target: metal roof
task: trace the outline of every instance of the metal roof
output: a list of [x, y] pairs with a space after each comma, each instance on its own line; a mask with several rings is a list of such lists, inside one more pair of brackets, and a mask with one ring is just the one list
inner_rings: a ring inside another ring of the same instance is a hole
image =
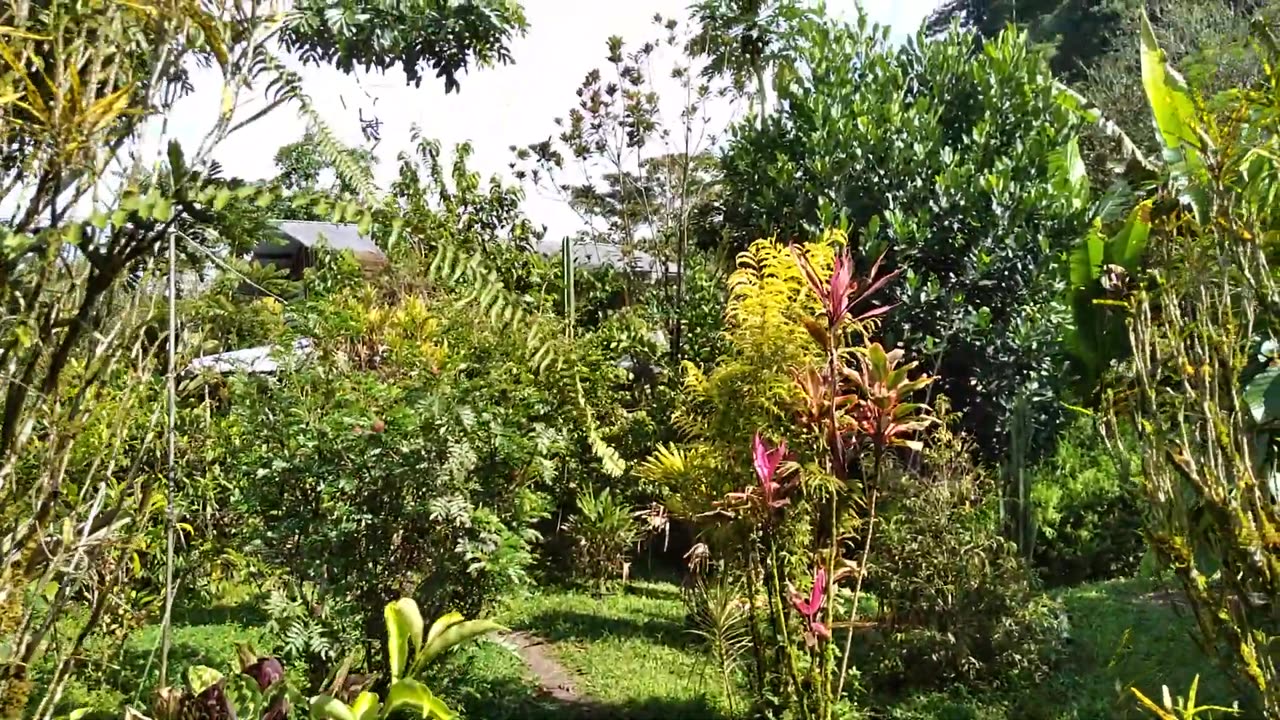
[[[663, 263], [648, 253], [638, 250], [631, 251], [630, 258], [619, 245], [605, 242], [584, 240], [571, 242], [571, 252], [576, 266], [591, 269], [609, 267], [617, 269], [626, 269], [655, 278], [661, 277], [664, 273]], [[562, 252], [562, 241], [544, 238], [537, 245], [537, 251], [546, 256], [555, 256]], [[673, 273], [675, 266], [668, 264], [666, 270]]]
[[[312, 221], [289, 221], [276, 221], [276, 226], [285, 237], [309, 248], [324, 244], [337, 251], [349, 250], [357, 256], [374, 256], [385, 260], [385, 255], [381, 250], [368, 236], [360, 234], [355, 224], [341, 224]], [[279, 243], [264, 242], [255, 249], [255, 253], [268, 255], [279, 253]]]
[[224, 374], [241, 371], [251, 374], [268, 374], [276, 372], [280, 368], [281, 359], [299, 359], [311, 353], [312, 341], [308, 338], [299, 338], [293, 345], [291, 350], [282, 351], [278, 346], [268, 345], [214, 354], [194, 359], [187, 368], [192, 371], [209, 370], [220, 374]]

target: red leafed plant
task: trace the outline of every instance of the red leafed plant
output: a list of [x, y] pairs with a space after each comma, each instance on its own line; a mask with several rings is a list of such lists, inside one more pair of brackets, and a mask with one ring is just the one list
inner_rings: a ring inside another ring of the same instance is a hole
[[824, 605], [827, 587], [827, 573], [824, 568], [820, 567], [815, 571], [810, 593], [807, 599], [799, 593], [788, 582], [788, 593], [791, 604], [805, 618], [805, 638], [807, 647], [813, 648], [818, 641], [830, 639], [831, 635], [830, 628], [818, 617]]
[[791, 250], [798, 266], [810, 288], [818, 298], [823, 308], [828, 323], [824, 334], [821, 327], [809, 327], [810, 332], [825, 350], [835, 341], [832, 335], [847, 323], [858, 325], [890, 311], [895, 305], [886, 305], [869, 309], [862, 309], [875, 295], [897, 277], [900, 271], [896, 270], [881, 276], [880, 271], [884, 253], [878, 258], [865, 278], [856, 279], [851, 276], [853, 265], [847, 245], [835, 255], [832, 274], [826, 282], [820, 278], [806, 254], [793, 243]]
[[[933, 422], [929, 409], [909, 397], [932, 381], [903, 360], [905, 353], [867, 340], [874, 319], [892, 310], [894, 304], [873, 304], [898, 273], [882, 271], [883, 254], [864, 278], [855, 277], [848, 247], [838, 250], [830, 277], [821, 276], [802, 249], [790, 247], [798, 269], [821, 304], [820, 314], [800, 319], [821, 350], [825, 362], [791, 369], [798, 395], [796, 448], [802, 455], [783, 472], [788, 450], [785, 441], [771, 447], [758, 431], [751, 442], [756, 481], [718, 502], [712, 514], [749, 522], [744, 573], [749, 587], [763, 587], [767, 607], [757, 606], [754, 592], [750, 597], [753, 654], [756, 660], [754, 686], [764, 715], [786, 708], [796, 718], [830, 720], [843, 700], [852, 633], [875, 522], [875, 507], [883, 463], [895, 448], [919, 449], [923, 431]], [[849, 575], [854, 579], [853, 602], [842, 660], [833, 641], [836, 582]], [[803, 579], [792, 574], [799, 547], [812, 554], [811, 575]], [[806, 450], [817, 453], [812, 462], [801, 462]], [[864, 345], [849, 347], [849, 337], [860, 337]], [[845, 558], [846, 552], [860, 556], [858, 563]], [[797, 591], [795, 585], [808, 585], [807, 595]], [[859, 547], [851, 543], [853, 531], [858, 533]]]
[[857, 350], [861, 361], [855, 366], [845, 368], [845, 375], [855, 388], [860, 399], [855, 412], [856, 432], [865, 437], [881, 449], [898, 445], [917, 451], [921, 449], [921, 443], [913, 437], [935, 421], [926, 405], [906, 401], [910, 395], [930, 384], [934, 378], [921, 375], [911, 380], [910, 373], [917, 366], [915, 362], [899, 365], [904, 355], [902, 348], [887, 352], [878, 342]]
[[770, 449], [758, 431], [753, 438], [753, 463], [757, 478], [757, 484], [745, 487], [743, 491], [728, 493], [720, 505], [723, 510], [731, 513], [735, 510], [743, 507], [761, 511], [767, 519], [773, 511], [777, 510], [788, 504], [789, 500], [785, 494], [792, 488], [777, 481], [779, 469], [788, 452], [785, 441]]

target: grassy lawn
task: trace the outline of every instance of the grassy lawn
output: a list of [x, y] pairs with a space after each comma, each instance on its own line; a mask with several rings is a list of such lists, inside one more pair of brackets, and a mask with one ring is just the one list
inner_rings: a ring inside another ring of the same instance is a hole
[[[1164, 683], [1176, 694], [1184, 694], [1197, 674], [1201, 675], [1200, 701], [1227, 705], [1234, 696], [1224, 678], [1204, 659], [1188, 633], [1189, 620], [1167, 601], [1149, 597], [1157, 586], [1146, 581], [1119, 581], [1080, 586], [1059, 593], [1071, 618], [1072, 635], [1056, 673], [1034, 689], [964, 690], [869, 700], [878, 716], [900, 720], [1079, 720], [1143, 718], [1127, 688], [1133, 686], [1158, 699]], [[550, 590], [512, 606], [503, 619], [515, 628], [526, 629], [547, 639], [555, 656], [580, 678], [582, 693], [618, 707], [660, 699], [682, 703], [706, 702], [719, 709], [724, 704], [713, 678], [705, 676], [707, 665], [682, 626], [683, 610], [676, 586], [660, 583], [635, 583], [627, 594], [596, 598], [580, 591]], [[653, 716], [654, 717], [709, 717], [704, 714]], [[620, 713], [614, 717], [649, 717]]]
[[579, 678], [578, 692], [628, 718], [716, 718], [726, 708], [721, 687], [684, 623], [684, 608], [676, 585], [653, 582], [632, 582], [626, 593], [598, 597], [579, 591], [550, 589], [509, 606], [500, 618], [511, 628], [527, 631], [549, 641], [555, 658]]
[[[100, 637], [87, 648], [81, 670], [68, 686], [59, 705], [66, 711], [82, 707], [118, 711], [126, 702], [142, 709], [149, 707], [158, 679], [160, 628], [158, 624], [148, 626], [130, 635], [123, 645], [112, 645]], [[170, 667], [180, 673], [190, 666], [205, 665], [225, 671], [236, 661], [236, 642], [248, 642], [263, 652], [272, 652], [279, 643], [261, 628], [267, 619], [250, 605], [237, 603], [190, 610], [175, 608], [170, 655]], [[42, 668], [43, 673], [51, 675], [51, 668]], [[170, 682], [182, 682], [180, 674]]]
[[[505, 607], [498, 618], [510, 627], [547, 640], [543, 650], [573, 675], [578, 702], [557, 701], [543, 693], [512, 646], [496, 642], [483, 642], [458, 653], [435, 672], [431, 684], [470, 720], [540, 720], [614, 717], [625, 720], [714, 720], [727, 718], [726, 703], [712, 669], [686, 630], [678, 587], [668, 583], [634, 582], [626, 593], [599, 597], [580, 590], [549, 589]], [[1127, 687], [1134, 685], [1157, 699], [1164, 683], [1176, 694], [1185, 694], [1194, 676], [1201, 674], [1200, 702], [1227, 705], [1234, 696], [1225, 680], [1201, 656], [1187, 631], [1190, 622], [1166, 599], [1150, 597], [1156, 587], [1148, 581], [1119, 581], [1081, 586], [1059, 593], [1071, 617], [1071, 639], [1055, 674], [1036, 687], [920, 693], [908, 697], [867, 699], [876, 717], [898, 720], [1097, 720], [1142, 718]], [[236, 642], [250, 641], [266, 652], [277, 644], [260, 629], [263, 619], [248, 606], [231, 605], [176, 615], [172, 665], [179, 669], [198, 663], [225, 669], [233, 662]], [[152, 653], [158, 642], [158, 628], [148, 628], [134, 635], [123, 647], [99, 656], [113, 659], [93, 665], [69, 688], [64, 707], [117, 708], [138, 696], [145, 705], [156, 680]]]

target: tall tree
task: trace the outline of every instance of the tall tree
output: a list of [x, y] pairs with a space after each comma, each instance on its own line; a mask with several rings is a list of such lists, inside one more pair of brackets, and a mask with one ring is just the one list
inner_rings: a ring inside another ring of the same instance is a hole
[[[695, 244], [706, 242], [709, 201], [717, 190], [709, 153], [717, 139], [708, 104], [716, 94], [715, 73], [705, 77], [699, 62], [686, 54], [692, 35], [673, 19], [655, 17], [656, 38], [629, 47], [619, 35], [607, 39], [605, 67], [590, 70], [577, 92], [579, 103], [569, 110], [567, 120], [555, 120], [564, 129], [559, 135], [515, 149], [516, 176], [560, 197], [580, 216], [591, 240], [616, 245], [629, 262], [639, 250], [662, 260], [664, 304], [669, 310], [668, 327], [673, 355], [680, 356], [685, 261]], [[679, 97], [664, 99], [678, 104], [677, 120], [665, 115], [654, 77], [676, 79]], [[626, 274], [627, 304], [637, 304], [648, 287], [633, 273]]]
[[847, 221], [859, 261], [868, 266], [885, 249], [887, 266], [904, 269], [890, 290], [913, 311], [888, 316], [882, 329], [886, 337], [921, 352], [948, 397], [992, 459], [1003, 458], [1016, 397], [1028, 395], [1042, 440], [1058, 416], [1054, 383], [1061, 355], [1054, 346], [1064, 320], [1056, 315], [1054, 299], [1062, 290], [1054, 261], [1087, 229], [1086, 211], [1063, 192], [1069, 168], [1079, 169], [1072, 136], [1081, 119], [1059, 96], [1048, 70], [1019, 34], [1002, 34], [974, 55], [971, 36], [960, 32], [934, 41], [919, 37], [895, 49], [885, 28], [813, 20], [805, 25], [791, 82], [779, 85], [779, 108], [762, 127], [740, 123], [722, 157], [725, 222], [739, 248], [760, 237], [813, 238], [824, 228]]
[[509, 45], [512, 39], [525, 33], [527, 26], [522, 6], [514, 0], [470, 0], [464, 3], [453, 0], [380, 0], [376, 2], [355, 2], [351, 0], [300, 0], [294, 3], [280, 36], [284, 46], [310, 64], [332, 64], [346, 73], [357, 69], [385, 71], [399, 66], [411, 84], [420, 85], [427, 70], [443, 80], [446, 93], [460, 90], [459, 76], [475, 64], [480, 66], [512, 62]]

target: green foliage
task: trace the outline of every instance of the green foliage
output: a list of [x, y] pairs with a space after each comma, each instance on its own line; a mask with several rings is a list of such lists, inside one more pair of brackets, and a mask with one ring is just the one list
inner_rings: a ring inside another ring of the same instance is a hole
[[409, 598], [402, 598], [384, 607], [390, 682], [381, 698], [371, 691], [360, 692], [349, 705], [332, 694], [317, 695], [309, 701], [310, 716], [316, 720], [369, 720], [387, 718], [399, 712], [409, 711], [434, 720], [450, 720], [456, 716], [422, 681], [430, 664], [444, 653], [472, 640], [502, 628], [489, 620], [466, 620], [457, 612], [440, 616], [427, 629], [415, 601]]
[[268, 618], [263, 630], [280, 639], [279, 657], [288, 665], [305, 668], [307, 676], [307, 688], [316, 688], [335, 665], [344, 659], [344, 653], [358, 646], [363, 636], [357, 631], [358, 625], [351, 622], [351, 618], [359, 618], [359, 609], [351, 607], [350, 600], [338, 595], [323, 593], [316, 584], [305, 583], [282, 583], [284, 587], [272, 589], [263, 603], [263, 609]]
[[1056, 585], [1071, 585], [1088, 580], [1129, 577], [1135, 573], [1145, 552], [1142, 534], [1142, 512], [1136, 485], [1131, 478], [1125, 478], [1091, 421], [1081, 419], [1070, 426], [1060, 439], [1053, 456], [1035, 467], [1031, 495], [1034, 523], [1037, 535], [1034, 560], [1047, 582]]
[[[1152, 126], [1143, 86], [1140, 54], [1134, 52], [1134, 39], [1141, 33], [1143, 5], [1150, 14], [1150, 28], [1170, 61], [1185, 70], [1188, 82], [1208, 99], [1223, 90], [1252, 85], [1261, 78], [1262, 66], [1250, 40], [1249, 24], [1253, 18], [1273, 15], [1278, 5], [1270, 0], [1210, 0], [1163, 0], [1154, 4], [1126, 2], [1109, 25], [1106, 51], [1081, 67], [1072, 77], [1076, 88], [1098, 106], [1101, 113], [1124, 130], [1148, 156], [1160, 157], [1161, 146]], [[1106, 171], [1113, 149], [1113, 143], [1092, 135], [1085, 143], [1092, 176], [1108, 185], [1115, 177]]]
[[626, 562], [628, 549], [640, 538], [640, 527], [630, 509], [616, 498], [607, 487], [598, 493], [589, 487], [577, 499], [576, 512], [564, 525], [573, 545], [574, 570], [583, 577], [594, 581], [603, 587], [608, 580], [624, 577], [622, 564]]
[[369, 633], [387, 593], [411, 593], [438, 612], [457, 607], [474, 613], [506, 591], [523, 584], [536, 536], [531, 525], [545, 514], [545, 490], [556, 475], [552, 461], [565, 445], [565, 428], [554, 400], [532, 378], [519, 356], [519, 338], [476, 330], [474, 318], [449, 310], [442, 315], [414, 295], [390, 307], [374, 301], [369, 291], [346, 291], [319, 303], [307, 329], [318, 354], [300, 369], [267, 385], [251, 380], [233, 380], [230, 413], [239, 429], [228, 441], [228, 462], [235, 462], [242, 517], [252, 525], [245, 538], [258, 553], [283, 565], [294, 579], [312, 581], [357, 602]]
[[[1151, 235], [1138, 275], [1120, 287], [1116, 300], [1125, 320], [1131, 354], [1116, 357], [1100, 394], [1104, 436], [1125, 473], [1130, 468], [1120, 442], [1122, 426], [1135, 428], [1142, 452], [1141, 480], [1146, 535], [1155, 554], [1178, 580], [1197, 625], [1199, 641], [1206, 652], [1232, 669], [1241, 687], [1249, 689], [1266, 717], [1280, 717], [1273, 653], [1264, 639], [1277, 631], [1266, 599], [1275, 595], [1274, 550], [1268, 541], [1276, 527], [1274, 429], [1251, 400], [1265, 399], [1266, 390], [1248, 385], [1263, 374], [1271, 359], [1257, 349], [1275, 334], [1276, 291], [1268, 246], [1278, 226], [1273, 201], [1276, 176], [1275, 94], [1243, 88], [1233, 93], [1232, 121], [1222, 122], [1170, 66], [1145, 20], [1140, 37], [1143, 81], [1164, 153], [1151, 210], [1142, 217]], [[1276, 46], [1264, 24], [1257, 26], [1268, 88], [1280, 84], [1275, 75]]]
[[511, 63], [509, 42], [525, 32], [526, 25], [522, 7], [513, 0], [478, 0], [460, 3], [446, 0], [420, 0], [410, 3], [388, 2], [359, 4], [326, 0], [308, 0], [293, 4], [282, 27], [281, 40], [287, 50], [297, 53], [306, 64], [331, 64], [346, 73], [374, 70], [386, 71], [399, 67], [408, 82], [420, 87], [425, 71], [433, 71], [444, 83], [446, 94], [461, 89], [458, 77], [474, 63], [480, 66]]
[[[809, 293], [792, 254], [776, 241], [760, 240], [738, 257], [736, 271], [727, 279], [728, 299], [724, 317], [724, 352], [709, 370], [685, 362], [682, 389], [672, 420], [680, 435], [678, 444], [659, 445], [637, 469], [637, 475], [660, 490], [663, 502], [676, 514], [694, 516], [741, 484], [739, 479], [750, 472], [749, 457], [741, 442], [759, 429], [778, 434], [791, 423], [792, 413], [802, 400], [789, 369], [812, 359], [811, 339], [799, 320], [816, 312], [820, 304]], [[819, 272], [829, 272], [838, 235], [833, 234], [803, 246], [803, 251]]]
[[1202, 717], [1213, 717], [1212, 713], [1235, 714], [1239, 712], [1238, 707], [1229, 707], [1197, 704], [1197, 694], [1199, 683], [1199, 675], [1192, 682], [1186, 698], [1178, 697], [1176, 701], [1171, 696], [1168, 686], [1162, 686], [1162, 702], [1159, 706], [1135, 687], [1132, 691], [1144, 709], [1149, 711], [1160, 720], [1195, 720]]
[[963, 426], [990, 461], [1003, 456], [1013, 398], [1027, 395], [1036, 432], [1029, 445], [1036, 450], [1050, 441], [1059, 413], [1056, 400], [1062, 357], [1057, 344], [1066, 319], [1053, 302], [1063, 289], [1055, 261], [1088, 230], [1088, 211], [1063, 187], [1073, 176], [1062, 155], [1071, 145], [1081, 117], [1055, 88], [1052, 75], [1019, 35], [1010, 32], [988, 41], [975, 54], [973, 37], [957, 33], [890, 46], [885, 28], [867, 26], [863, 18], [856, 27], [822, 19], [803, 22], [796, 40], [795, 71], [778, 83], [780, 110], [759, 125], [739, 123], [722, 159], [724, 212], [731, 238], [740, 246], [759, 236], [802, 236], [838, 223], [866, 230], [854, 243], [857, 266], [864, 269], [887, 247], [886, 270], [904, 268], [889, 293], [911, 309], [887, 317], [881, 332], [889, 343], [911, 347], [940, 378], [936, 390], [949, 396], [963, 416]]
[[[672, 359], [687, 358], [684, 326], [687, 313], [697, 313], [705, 295], [689, 297], [687, 270], [696, 248], [717, 247], [720, 235], [714, 200], [718, 194], [715, 159], [711, 152], [717, 139], [710, 103], [721, 85], [714, 74], [700, 77], [698, 59], [682, 55], [692, 34], [675, 20], [654, 15], [652, 37], [628, 45], [619, 35], [608, 38], [604, 66], [590, 71], [577, 91], [577, 104], [554, 122], [564, 130], [557, 136], [514, 149], [516, 177], [547, 193], [559, 196], [587, 226], [566, 240], [567, 244], [600, 243], [618, 255], [626, 266], [610, 269], [609, 285], [618, 284], [618, 294], [610, 298], [616, 306], [647, 305], [669, 340]], [[660, 95], [658, 77], [677, 84], [675, 97]], [[663, 112], [668, 107], [679, 108], [674, 120]], [[704, 352], [705, 346], [693, 346], [690, 352]]]
[[[358, 189], [353, 182], [338, 171], [337, 165], [318, 145], [319, 139], [314, 131], [308, 131], [297, 141], [281, 146], [276, 152], [274, 160], [279, 173], [275, 181], [292, 190], [320, 190], [321, 177], [327, 171], [333, 172], [332, 191], [340, 195], [349, 195], [357, 193]], [[371, 178], [373, 166], [377, 165], [377, 158], [367, 149], [355, 147], [336, 147], [336, 151], [349, 158], [349, 166], [358, 169], [363, 178]], [[277, 212], [277, 217], [284, 217]]]
[[714, 667], [708, 668], [719, 672], [719, 678], [732, 714], [733, 708], [732, 699], [742, 666], [751, 642], [747, 609], [742, 601], [741, 587], [722, 577], [712, 581], [696, 575], [693, 583], [684, 592], [684, 601], [689, 614], [690, 631], [703, 641]]
[[900, 489], [888, 491], [879, 538], [871, 554], [868, 584], [879, 605], [879, 620], [855, 646], [864, 684], [878, 692], [897, 692], [920, 687], [947, 687], [955, 684], [1016, 685], [1043, 679], [1060, 653], [1065, 629], [1060, 607], [1038, 593], [1037, 583], [1012, 544], [1001, 537], [996, 486], [988, 473], [972, 464], [973, 447], [962, 439], [940, 429], [923, 459], [920, 473], [902, 475]]

